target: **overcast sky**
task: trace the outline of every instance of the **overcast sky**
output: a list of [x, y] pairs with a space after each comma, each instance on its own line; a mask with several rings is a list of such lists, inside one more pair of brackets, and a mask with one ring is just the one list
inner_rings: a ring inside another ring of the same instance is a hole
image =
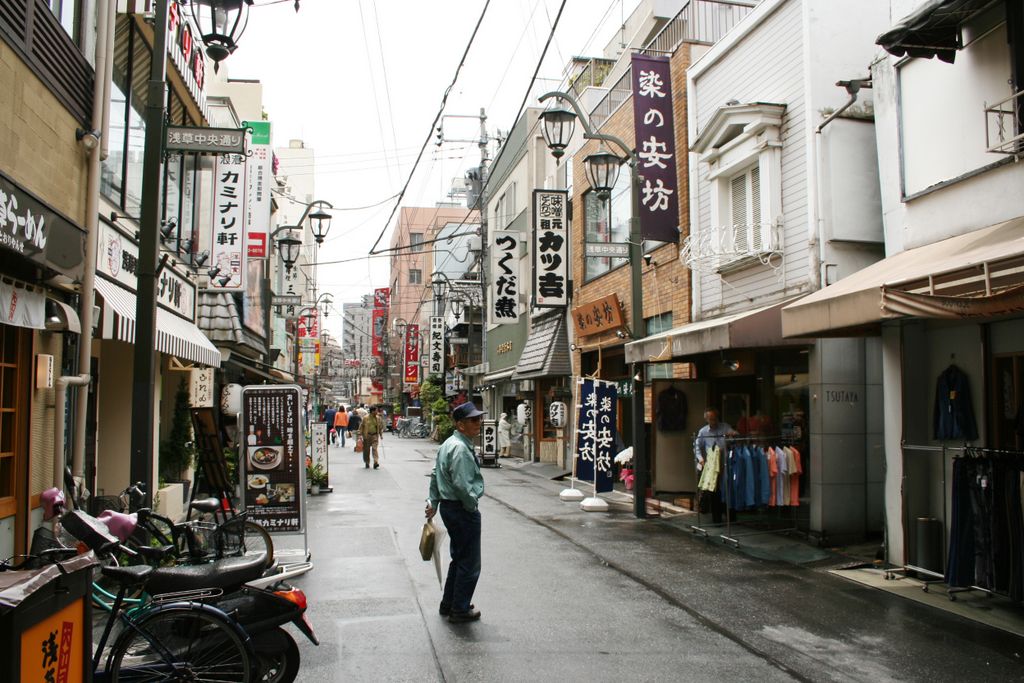
[[[316, 151], [316, 196], [340, 208], [369, 206], [401, 191], [425, 136], [432, 136], [401, 205], [430, 206], [445, 199], [452, 180], [480, 162], [476, 144], [450, 142], [438, 149], [430, 127], [486, 2], [482, 0], [302, 0], [298, 14], [290, 1], [257, 0], [238, 50], [224, 63], [231, 78], [259, 79], [264, 85], [264, 106], [273, 125], [274, 145], [285, 147], [290, 139], [299, 138]], [[446, 114], [476, 116], [482, 106], [487, 111], [489, 135], [510, 129], [563, 0], [492, 0], [444, 110]], [[568, 60], [575, 55], [599, 56], [639, 0], [567, 0], [538, 79], [560, 80]], [[388, 229], [380, 244], [387, 247], [394, 220], [387, 222], [394, 200], [369, 210], [335, 211], [330, 235], [320, 251], [320, 262], [365, 256], [382, 230]], [[340, 338], [340, 305], [388, 282], [388, 259], [378, 258], [319, 267], [320, 290], [334, 293], [338, 315], [331, 314], [325, 326]], [[477, 139], [480, 126], [477, 120], [454, 118], [443, 122], [446, 138]]]

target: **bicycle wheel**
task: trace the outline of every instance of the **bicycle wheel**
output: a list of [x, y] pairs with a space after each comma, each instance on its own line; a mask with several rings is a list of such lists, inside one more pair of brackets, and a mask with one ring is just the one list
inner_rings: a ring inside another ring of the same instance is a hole
[[213, 682], [249, 682], [252, 671], [252, 655], [245, 632], [225, 615], [206, 605], [193, 604], [155, 609], [132, 623], [133, 627], [126, 628], [115, 642], [108, 671], [109, 679], [114, 682], [182, 680]]
[[213, 533], [213, 545], [218, 557], [246, 555], [261, 553], [266, 553], [266, 566], [270, 566], [273, 560], [274, 549], [271, 535], [259, 524], [250, 520], [236, 518], [227, 521], [218, 527]]

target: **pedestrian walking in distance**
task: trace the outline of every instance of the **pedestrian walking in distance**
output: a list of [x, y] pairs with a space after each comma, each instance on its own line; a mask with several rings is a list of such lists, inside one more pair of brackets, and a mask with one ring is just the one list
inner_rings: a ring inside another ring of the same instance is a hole
[[440, 447], [430, 479], [429, 496], [425, 512], [427, 518], [431, 519], [439, 509], [450, 538], [451, 560], [438, 613], [455, 623], [479, 620], [481, 614], [471, 602], [481, 572], [481, 517], [479, 509], [479, 499], [484, 493], [484, 484], [472, 441], [480, 434], [482, 413], [471, 401], [458, 406], [451, 415], [457, 429]]
[[345, 448], [345, 442], [346, 432], [349, 428], [349, 415], [343, 406], [339, 406], [334, 421], [334, 430], [336, 437], [340, 437], [341, 446]]
[[330, 445], [336, 445], [334, 425], [335, 417], [338, 410], [334, 407], [329, 405], [324, 412], [324, 422], [326, 423], [329, 436]]
[[363, 458], [365, 467], [369, 469], [370, 463], [370, 455], [372, 451], [373, 467], [375, 469], [379, 468], [379, 441], [382, 437], [383, 431], [383, 424], [378, 415], [376, 407], [371, 407], [367, 416], [363, 418], [360, 424], [360, 434], [363, 438]]

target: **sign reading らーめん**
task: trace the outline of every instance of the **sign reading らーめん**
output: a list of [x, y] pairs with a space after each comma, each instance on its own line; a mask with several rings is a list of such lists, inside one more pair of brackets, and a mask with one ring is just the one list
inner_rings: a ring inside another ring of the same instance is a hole
[[4, 174], [0, 172], [0, 248], [15, 252], [43, 266], [75, 279], [80, 278], [83, 273], [85, 254], [85, 231], [39, 200]]

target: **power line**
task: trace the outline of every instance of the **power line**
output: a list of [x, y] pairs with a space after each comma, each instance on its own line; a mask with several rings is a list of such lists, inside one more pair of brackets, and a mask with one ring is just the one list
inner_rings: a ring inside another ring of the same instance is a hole
[[376, 248], [383, 237], [410, 183], [421, 158], [428, 145], [432, 140], [434, 129], [442, 115], [449, 95], [457, 80], [490, 4], [490, 0], [486, 0], [484, 7], [464, 51], [451, 83], [444, 92], [440, 106], [430, 127], [404, 186], [400, 193], [399, 199], [392, 211], [384, 226], [369, 252], [371, 254], [377, 253]]

